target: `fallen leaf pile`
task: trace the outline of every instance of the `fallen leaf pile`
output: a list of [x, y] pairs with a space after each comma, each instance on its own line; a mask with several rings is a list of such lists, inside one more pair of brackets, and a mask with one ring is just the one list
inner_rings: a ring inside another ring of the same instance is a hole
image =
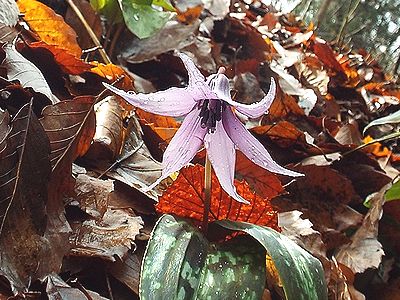
[[[399, 149], [396, 141], [384, 139], [397, 128], [379, 121], [363, 133], [363, 129], [373, 120], [397, 111], [400, 103], [400, 85], [367, 54], [363, 52], [339, 53], [334, 44], [319, 38], [312, 24], [308, 25], [292, 14], [283, 14], [259, 1], [207, 1], [197, 0], [175, 3], [171, 19], [160, 20], [160, 30], [146, 39], [139, 39], [121, 24], [104, 23], [85, 0], [68, 1], [68, 10], [63, 17], [46, 5], [35, 0], [5, 0], [0, 9], [0, 249], [0, 299], [15, 295], [35, 299], [137, 299], [141, 260], [151, 231], [158, 217], [164, 213], [192, 219], [193, 224], [200, 225], [204, 211], [204, 152], [199, 152], [191, 165], [166, 179], [154, 191], [144, 189], [160, 177], [162, 153], [183, 120], [159, 116], [136, 109], [103, 89], [102, 81], [126, 90], [149, 92], [187, 84], [187, 74], [175, 51], [187, 53], [205, 74], [215, 73], [219, 66], [225, 66], [234, 92], [233, 99], [248, 104], [259, 101], [268, 90], [271, 76], [276, 79], [278, 91], [268, 114], [256, 119], [238, 116], [279, 163], [307, 176], [293, 180], [273, 174], [255, 165], [239, 152], [237, 156], [235, 185], [240, 195], [251, 202], [249, 206], [236, 202], [224, 192], [213, 173], [210, 222], [225, 219], [248, 222], [277, 229], [318, 258], [324, 266], [330, 299], [361, 299], [383, 295], [388, 299], [399, 290], [400, 224], [400, 202], [385, 199], [385, 195], [399, 175]], [[73, 1], [92, 25], [93, 34], [100, 38], [111, 61], [99, 54], [94, 41], [82, 39], [89, 34], [72, 9]]]

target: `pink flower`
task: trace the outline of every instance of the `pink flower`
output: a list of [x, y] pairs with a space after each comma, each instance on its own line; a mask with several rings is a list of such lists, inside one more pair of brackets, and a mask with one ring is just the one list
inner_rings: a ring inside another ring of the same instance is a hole
[[268, 93], [260, 102], [249, 105], [242, 104], [232, 100], [230, 95], [229, 80], [224, 74], [225, 68], [221, 67], [218, 72], [205, 79], [189, 57], [183, 54], [178, 54], [188, 71], [189, 81], [188, 87], [184, 88], [173, 87], [166, 90], [148, 94], [137, 94], [120, 90], [108, 84], [103, 84], [109, 89], [133, 105], [151, 113], [175, 117], [186, 116], [181, 126], [169, 144], [164, 154], [162, 163], [163, 167], [162, 176], [148, 188], [153, 188], [172, 173], [189, 164], [204, 143], [210, 161], [222, 187], [231, 197], [240, 202], [249, 203], [237, 193], [233, 183], [236, 157], [235, 148], [237, 148], [242, 152], [254, 163], [272, 172], [290, 176], [302, 176], [302, 174], [289, 170], [277, 164], [262, 145], [245, 127], [235, 115], [231, 108], [233, 107], [242, 114], [252, 118], [260, 117], [267, 112], [275, 96], [275, 82], [271, 77], [271, 85]]

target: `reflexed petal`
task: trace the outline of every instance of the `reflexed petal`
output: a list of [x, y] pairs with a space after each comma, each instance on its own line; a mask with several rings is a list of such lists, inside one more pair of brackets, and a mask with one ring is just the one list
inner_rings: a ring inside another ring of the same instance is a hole
[[214, 133], [208, 133], [205, 137], [204, 142], [207, 152], [207, 154], [213, 167], [217, 177], [220, 183], [222, 188], [233, 198], [238, 201], [248, 204], [249, 202], [247, 201], [238, 194], [235, 187], [233, 183], [234, 179], [235, 162], [236, 156], [234, 145], [230, 139], [225, 131], [223, 126], [221, 122], [217, 122], [216, 129]]
[[179, 170], [190, 162], [203, 144], [204, 136], [206, 135], [207, 129], [201, 128], [200, 123], [199, 110], [196, 108], [186, 116], [177, 132], [172, 139], [165, 152], [164, 152], [162, 165], [163, 165], [162, 175], [157, 181], [146, 189], [150, 190], [171, 174]]
[[287, 169], [279, 165], [275, 162], [267, 151], [261, 143], [250, 133], [233, 113], [230, 108], [224, 110], [222, 118], [223, 125], [227, 133], [232, 141], [239, 149], [242, 152], [252, 161], [256, 164], [270, 171], [281, 174], [291, 176], [302, 176], [304, 175]]
[[273, 78], [271, 78], [271, 82], [270, 87], [268, 93], [260, 102], [251, 104], [249, 105], [244, 104], [233, 101], [234, 100], [227, 101], [230, 105], [234, 106], [239, 112], [251, 118], [257, 118], [261, 116], [267, 112], [273, 101], [275, 97], [276, 90], [276, 86], [275, 82]]
[[188, 85], [188, 89], [196, 101], [207, 99], [215, 99], [218, 97], [211, 90], [207, 84], [204, 77], [191, 59], [185, 54], [178, 52], [178, 55], [182, 61], [188, 73], [189, 80]]
[[127, 101], [134, 106], [149, 112], [151, 113], [168, 116], [181, 116], [189, 113], [197, 103], [193, 97], [192, 93], [188, 89], [175, 87], [162, 91], [146, 94], [139, 93], [137, 94], [125, 92], [106, 83], [103, 83], [104, 86]]
[[229, 81], [229, 79], [224, 74], [218, 73], [219, 74], [214, 74], [209, 76], [207, 79], [208, 84], [211, 85], [211, 88], [214, 93], [218, 96], [218, 98], [229, 103], [233, 102], [235, 102], [231, 100]]

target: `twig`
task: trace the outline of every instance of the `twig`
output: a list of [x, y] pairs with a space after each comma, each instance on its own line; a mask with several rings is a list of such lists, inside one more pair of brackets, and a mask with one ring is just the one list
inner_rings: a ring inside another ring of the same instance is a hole
[[122, 24], [116, 24], [117, 28], [114, 33], [109, 49], [110, 56], [113, 57], [114, 50], [116, 45], [116, 43], [124, 28], [124, 25]]
[[208, 219], [210, 211], [211, 199], [211, 184], [212, 180], [211, 167], [211, 163], [207, 155], [206, 154], [205, 169], [205, 180], [204, 192], [205, 196], [204, 201], [204, 208], [202, 224], [202, 230], [204, 234], [206, 234], [208, 229]]
[[109, 278], [107, 271], [106, 270], [105, 275], [106, 281], [108, 292], [110, 299], [110, 300], [114, 300], [114, 299], [111, 286]]
[[141, 141], [139, 145], [135, 148], [130, 151], [124, 156], [118, 159], [110, 166], [96, 178], [100, 179], [102, 177], [116, 166], [133, 155], [134, 154], [144, 145], [144, 141]]
[[104, 63], [109, 64], [112, 62], [103, 48], [96, 35], [93, 31], [92, 29], [86, 21], [85, 18], [73, 1], [74, 0], [67, 0], [67, 2], [76, 15], [83, 25], [88, 33], [94, 44], [98, 47], [99, 51], [100, 54], [104, 62]]

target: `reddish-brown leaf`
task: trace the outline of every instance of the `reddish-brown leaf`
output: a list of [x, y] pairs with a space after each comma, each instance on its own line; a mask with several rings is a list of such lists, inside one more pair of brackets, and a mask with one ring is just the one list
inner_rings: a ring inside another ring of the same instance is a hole
[[259, 195], [264, 198], [272, 199], [273, 198], [284, 192], [284, 188], [282, 186], [280, 181], [277, 176], [260, 167], [252, 162], [246, 157], [241, 152], [237, 151], [235, 175], [240, 179], [245, 179], [252, 189]]
[[89, 70], [91, 68], [90, 64], [86, 63], [82, 60], [69, 52], [65, 49], [58, 47], [60, 46], [49, 45], [42, 41], [29, 44], [29, 47], [35, 49], [45, 49], [51, 52], [54, 58], [57, 63], [65, 73], [73, 75], [77, 75]]
[[[237, 202], [227, 195], [222, 189], [214, 172], [212, 178], [212, 195], [209, 221], [226, 219], [249, 222], [256, 224], [265, 225], [273, 228], [277, 228], [277, 216], [276, 212], [271, 205], [269, 199], [262, 197], [251, 191], [249, 185], [244, 181], [235, 180], [235, 185], [239, 194], [251, 203], [248, 205]], [[157, 211], [164, 213], [173, 213], [182, 217], [189, 217], [198, 221], [202, 220], [204, 205], [204, 167], [199, 164], [194, 166], [182, 169], [178, 178], [170, 188], [164, 193], [156, 207]]]
[[190, 24], [197, 20], [203, 10], [203, 6], [201, 5], [195, 5], [197, 6], [187, 8], [187, 10], [185, 11], [181, 11], [177, 10], [177, 18], [181, 23]]
[[53, 170], [64, 164], [68, 166], [79, 156], [85, 154], [89, 147], [95, 131], [95, 116], [93, 108], [94, 97], [88, 96], [81, 96], [73, 99], [60, 102], [54, 105], [48, 106], [43, 110], [43, 117], [40, 121], [46, 132], [50, 140], [51, 150], [50, 158]]
[[252, 131], [257, 134], [262, 135], [266, 135], [274, 141], [281, 147], [289, 147], [294, 145], [297, 143], [306, 144], [304, 133], [298, 129], [291, 123], [287, 121], [281, 121], [277, 123], [272, 125], [266, 125], [253, 128]]
[[314, 42], [312, 45], [312, 49], [313, 51], [329, 70], [331, 70], [335, 73], [344, 74], [345, 72], [343, 68], [339, 62], [337, 61], [336, 56], [331, 47], [326, 43], [322, 43], [314, 40]]
[[278, 87], [277, 95], [270, 108], [267, 117], [271, 119], [271, 120], [275, 120], [287, 117], [289, 115], [304, 115], [304, 111], [301, 109], [297, 103], [296, 99], [292, 96], [285, 93], [279, 88]]
[[50, 45], [53, 45], [65, 50], [78, 58], [81, 56], [82, 51], [77, 42], [75, 31], [67, 24], [61, 16], [56, 14], [52, 9], [38, 1], [32, 0], [18, 0], [17, 3], [19, 7], [20, 11], [23, 15], [25, 20], [33, 31], [38, 35], [40, 39]]

